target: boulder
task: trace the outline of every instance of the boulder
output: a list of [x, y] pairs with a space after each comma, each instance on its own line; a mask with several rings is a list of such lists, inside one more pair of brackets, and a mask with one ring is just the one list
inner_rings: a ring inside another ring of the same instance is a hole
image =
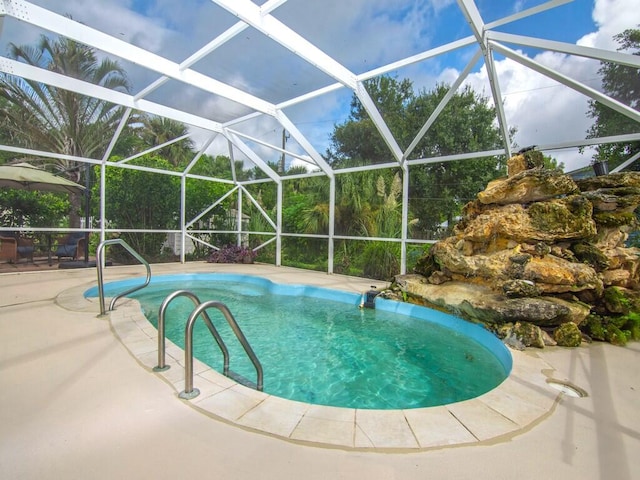
[[529, 171], [524, 171], [504, 179], [500, 179], [490, 182], [484, 191], [480, 192], [477, 197], [482, 204], [497, 204], [501, 205], [518, 203], [522, 204], [551, 199], [564, 195], [578, 192], [578, 187], [572, 179], [558, 170], [551, 170], [538, 169]]
[[601, 189], [584, 192], [581, 194], [592, 203], [595, 212], [610, 212], [614, 211], [629, 212], [633, 212], [640, 203], [640, 188], [636, 187], [622, 187], [616, 188]]
[[[626, 246], [625, 242], [638, 225], [634, 212], [640, 203], [640, 172], [628, 172], [575, 181], [558, 171], [543, 169], [544, 158], [540, 152], [525, 150], [508, 160], [508, 177], [492, 181], [475, 199], [464, 206], [461, 219], [454, 228], [453, 235], [433, 245], [428, 253], [416, 263], [416, 276], [397, 276], [394, 285], [398, 297], [444, 310], [471, 320], [485, 322], [512, 348], [548, 345], [578, 346], [582, 340], [580, 328], [592, 333], [592, 337], [622, 345], [627, 338], [640, 338], [640, 321], [635, 316], [640, 309], [640, 249]], [[555, 328], [553, 340], [541, 328]], [[602, 318], [600, 328], [592, 319], [596, 317]]]
[[449, 312], [472, 320], [498, 324], [513, 322], [527, 322], [540, 326], [556, 326], [568, 321], [572, 321], [579, 324], [589, 315], [589, 306], [578, 302], [573, 302], [551, 297], [523, 298], [509, 298], [504, 295], [497, 293], [485, 286], [457, 281], [453, 281], [438, 285], [429, 284], [423, 276], [414, 274], [395, 276], [392, 288], [400, 290], [403, 297], [411, 299], [418, 299], [420, 303], [443, 309]]
[[547, 255], [540, 257], [520, 253], [520, 248], [505, 250], [484, 255], [466, 255], [455, 247], [451, 241], [443, 241], [434, 245], [431, 250], [434, 260], [451, 279], [472, 281], [476, 283], [481, 278], [482, 283], [495, 289], [504, 289], [505, 283], [514, 280], [525, 280], [535, 285], [535, 291], [542, 293], [574, 292], [587, 289], [602, 289], [602, 281], [593, 267], [587, 264], [571, 262], [552, 255]]
[[501, 205], [489, 210], [481, 211], [475, 216], [464, 219], [455, 231], [456, 235], [459, 239], [469, 240], [475, 244], [496, 244], [500, 239], [506, 248], [509, 240], [517, 242], [554, 242], [595, 237], [597, 232], [595, 223], [591, 217], [592, 209], [590, 202], [578, 195], [572, 195], [564, 198], [535, 203], [529, 206], [517, 204]]
[[571, 347], [576, 347], [580, 346], [582, 339], [582, 335], [577, 325], [571, 322], [568, 322], [561, 325], [553, 331], [553, 337], [556, 342], [558, 346]]
[[593, 177], [577, 180], [576, 184], [581, 192], [595, 191], [604, 188], [614, 188], [627, 187], [640, 188], [640, 174], [637, 172], [619, 172], [601, 176]]

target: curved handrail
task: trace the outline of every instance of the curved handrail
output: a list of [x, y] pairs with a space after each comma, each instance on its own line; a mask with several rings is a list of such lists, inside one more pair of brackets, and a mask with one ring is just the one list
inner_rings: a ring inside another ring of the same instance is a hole
[[263, 391], [263, 371], [262, 366], [239, 327], [235, 319], [225, 304], [217, 301], [207, 301], [199, 305], [191, 314], [188, 319], [185, 330], [185, 390], [180, 394], [181, 398], [193, 398], [199, 394], [198, 390], [193, 388], [193, 330], [195, 322], [200, 314], [208, 308], [216, 308], [221, 311], [236, 336], [256, 369], [257, 375], [257, 390]]
[[[155, 371], [163, 371], [169, 368], [165, 362], [165, 342], [166, 320], [165, 322], [166, 311], [170, 303], [175, 299], [181, 296], [185, 296], [191, 299], [197, 307], [201, 302], [195, 294], [187, 290], [177, 290], [166, 297], [160, 307], [158, 315], [158, 365], [152, 369]], [[225, 376], [229, 373], [229, 352], [218, 332], [212, 323], [206, 311], [202, 311], [202, 315], [206, 325], [216, 341], [223, 354], [223, 372]]]
[[127, 243], [121, 239], [110, 239], [102, 242], [98, 245], [96, 256], [96, 265], [97, 269], [98, 285], [100, 304], [100, 314], [102, 315], [106, 314], [104, 292], [103, 270], [104, 258], [104, 253], [106, 245], [120, 244], [139, 261], [146, 267], [146, 279], [144, 284], [132, 288], [112, 298], [109, 307], [109, 311], [113, 310], [114, 307], [117, 300], [129, 294], [145, 287], [150, 283], [151, 275], [151, 271], [149, 263]]

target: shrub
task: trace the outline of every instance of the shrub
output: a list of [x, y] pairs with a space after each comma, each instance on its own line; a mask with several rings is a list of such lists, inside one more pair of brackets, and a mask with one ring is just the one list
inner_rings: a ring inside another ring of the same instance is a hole
[[213, 263], [252, 263], [257, 254], [251, 249], [243, 246], [231, 245], [226, 245], [218, 250], [214, 250], [210, 255], [206, 262]]

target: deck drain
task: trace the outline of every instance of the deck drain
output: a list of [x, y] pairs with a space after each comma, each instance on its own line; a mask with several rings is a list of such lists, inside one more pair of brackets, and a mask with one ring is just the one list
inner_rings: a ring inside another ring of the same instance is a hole
[[586, 397], [589, 395], [585, 390], [570, 383], [558, 380], [551, 379], [547, 379], [547, 383], [553, 388], [570, 397], [579, 398]]

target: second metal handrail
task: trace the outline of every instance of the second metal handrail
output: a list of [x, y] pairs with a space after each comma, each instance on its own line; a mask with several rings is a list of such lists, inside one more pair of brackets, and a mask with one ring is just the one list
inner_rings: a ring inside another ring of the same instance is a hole
[[109, 306], [109, 311], [113, 310], [114, 307], [117, 300], [127, 295], [145, 287], [150, 283], [151, 275], [151, 271], [149, 263], [127, 243], [121, 239], [110, 239], [102, 242], [98, 245], [96, 255], [96, 263], [100, 304], [100, 314], [105, 315], [107, 310], [105, 308], [104, 285], [103, 275], [104, 255], [105, 248], [107, 245], [120, 244], [139, 261], [146, 267], [146, 279], [144, 284], [134, 287], [113, 297]]
[[193, 389], [193, 330], [195, 322], [199, 316], [209, 308], [216, 308], [220, 310], [256, 369], [257, 377], [256, 390], [263, 391], [263, 371], [262, 366], [236, 321], [226, 305], [217, 301], [208, 301], [198, 305], [188, 318], [185, 330], [185, 390], [178, 395], [182, 398], [189, 399], [196, 397], [200, 393], [198, 389]]
[[[158, 365], [152, 369], [155, 371], [164, 371], [171, 367], [165, 364], [165, 342], [166, 320], [166, 311], [170, 303], [175, 299], [179, 297], [184, 296], [191, 299], [197, 307], [201, 302], [195, 294], [187, 290], [179, 290], [174, 292], [165, 298], [159, 309], [158, 318]], [[218, 332], [213, 325], [210, 318], [206, 312], [202, 312], [204, 321], [222, 352], [223, 356], [223, 374], [227, 377], [229, 370], [229, 352]]]

